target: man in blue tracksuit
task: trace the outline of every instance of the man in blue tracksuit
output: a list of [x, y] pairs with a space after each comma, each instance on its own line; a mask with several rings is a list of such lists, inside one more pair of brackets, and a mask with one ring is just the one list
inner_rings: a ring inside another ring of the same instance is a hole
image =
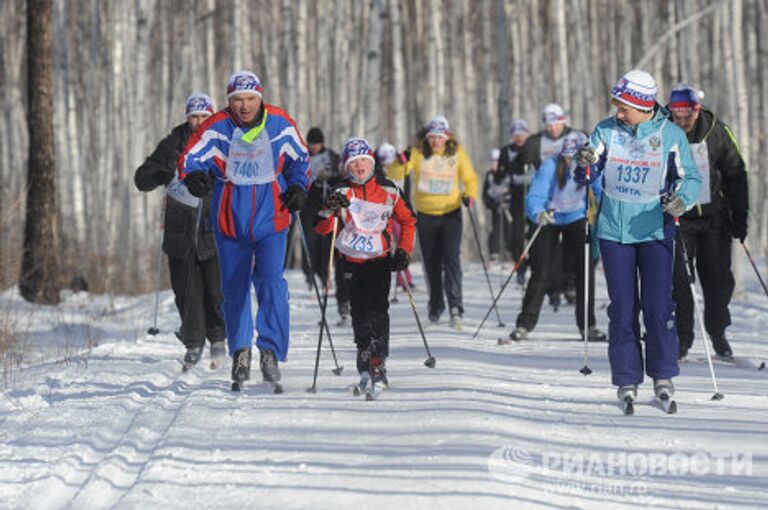
[[[576, 322], [580, 331], [584, 332], [584, 255], [586, 211], [586, 189], [583, 183], [579, 185], [572, 180], [571, 170], [573, 157], [586, 140], [586, 135], [578, 131], [573, 131], [564, 137], [559, 154], [543, 161], [532, 180], [525, 202], [526, 215], [541, 229], [530, 249], [531, 278], [526, 288], [521, 311], [516, 319], [516, 329], [509, 334], [510, 341], [525, 339], [537, 323], [553, 266], [561, 261], [554, 255], [561, 236], [563, 253], [576, 260]], [[588, 307], [588, 325], [589, 341], [604, 341], [606, 336], [595, 327], [593, 265], [590, 264]], [[508, 343], [504, 339], [499, 343]]]
[[262, 87], [258, 77], [250, 71], [241, 71], [232, 75], [227, 86], [228, 107], [210, 117], [193, 135], [179, 161], [179, 175], [193, 195], [204, 196], [212, 192], [211, 223], [214, 227], [220, 262], [226, 328], [230, 352], [233, 356], [232, 379], [238, 383], [249, 378], [251, 353], [254, 329], [251, 309], [250, 286], [254, 286], [258, 302], [256, 325], [258, 333], [257, 346], [261, 353], [261, 369], [265, 381], [277, 382], [280, 377], [276, 360], [285, 361], [289, 342], [289, 312], [287, 283], [283, 275], [286, 234], [293, 212], [300, 210], [305, 203], [308, 184], [308, 151], [292, 118], [280, 108], [262, 102]]
[[[576, 181], [585, 182], [585, 167], [590, 166], [592, 186], [600, 200], [597, 222], [597, 232], [609, 295], [609, 356], [613, 384], [619, 387], [618, 395], [621, 400], [636, 398], [638, 385], [642, 382], [644, 370], [653, 379], [656, 396], [673, 393], [671, 379], [679, 374], [677, 359], [678, 351], [672, 296], [672, 276], [674, 253], [674, 219], [693, 206], [699, 194], [701, 180], [684, 132], [671, 121], [669, 112], [656, 102], [657, 86], [653, 77], [644, 71], [632, 70], [623, 76], [610, 91], [617, 114], [598, 123], [588, 142], [577, 154]], [[639, 313], [642, 309], [645, 329], [645, 362], [640, 341]]]

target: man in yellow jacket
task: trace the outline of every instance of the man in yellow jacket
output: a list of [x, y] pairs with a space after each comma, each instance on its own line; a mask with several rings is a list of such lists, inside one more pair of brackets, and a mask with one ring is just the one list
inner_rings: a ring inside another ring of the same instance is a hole
[[461, 210], [462, 203], [468, 207], [473, 207], [477, 194], [477, 175], [467, 154], [450, 133], [448, 121], [440, 115], [428, 122], [426, 135], [412, 151], [406, 169], [406, 174], [413, 174], [414, 192], [414, 205], [417, 211], [417, 228], [427, 281], [430, 290], [429, 307], [429, 318], [432, 323], [437, 323], [445, 309], [444, 292], [447, 299], [451, 317], [451, 326], [460, 331], [463, 312], [462, 293], [462, 274], [460, 258], [461, 241], [463, 228]]

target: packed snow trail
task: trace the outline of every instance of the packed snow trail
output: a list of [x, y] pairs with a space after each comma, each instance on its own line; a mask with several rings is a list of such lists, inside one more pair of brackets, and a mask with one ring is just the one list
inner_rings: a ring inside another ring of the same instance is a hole
[[[75, 329], [60, 324], [89, 324], [100, 345], [84, 353], [71, 348], [64, 362], [56, 349], [46, 351], [49, 361], [35, 360], [15, 373], [0, 402], [0, 508], [511, 508], [683, 508], [762, 508], [768, 499], [768, 372], [722, 364], [715, 367], [724, 402], [711, 402], [712, 387], [706, 363], [686, 362], [675, 382], [679, 413], [669, 416], [655, 405], [649, 380], [641, 387], [633, 416], [623, 416], [611, 384], [605, 344], [589, 344], [591, 376], [580, 375], [583, 348], [570, 305], [555, 313], [545, 304], [539, 324], [526, 341], [497, 347], [496, 337], [507, 332], [490, 323], [474, 341], [470, 338], [490, 303], [481, 267], [465, 268], [465, 328], [461, 333], [449, 328], [447, 319], [425, 331], [438, 367], [424, 368], [426, 354], [407, 299], [392, 305], [391, 355], [387, 363], [390, 387], [373, 402], [351, 395], [358, 378], [353, 369], [337, 378], [329, 350], [324, 346], [317, 394], [305, 393], [312, 380], [319, 312], [314, 294], [305, 288], [301, 272], [290, 272], [292, 341], [289, 363], [281, 364], [285, 394], [274, 395], [254, 364], [252, 378], [240, 394], [230, 392], [229, 363], [214, 372], [208, 368], [208, 355], [187, 374], [180, 371], [183, 348], [171, 333], [177, 325], [170, 292], [162, 293], [158, 337], [144, 335], [152, 319], [153, 295], [117, 299], [110, 309], [100, 297], [76, 295], [57, 310], [41, 308], [33, 312], [10, 291], [0, 295], [3, 307], [17, 307], [21, 317], [30, 317], [29, 337], [49, 339]], [[750, 282], [748, 301], [734, 303], [730, 338], [738, 356], [759, 361], [768, 357], [762, 333], [768, 329], [768, 302]], [[340, 364], [355, 367], [351, 329], [332, 328]], [[520, 289], [512, 285], [498, 304], [503, 319], [510, 328], [521, 303]], [[604, 282], [598, 278], [597, 305], [598, 325], [606, 329]], [[421, 314], [425, 314], [426, 300], [422, 278], [417, 270], [415, 299]], [[507, 275], [510, 265], [490, 269], [496, 288]], [[703, 346], [697, 337], [690, 357], [702, 357]], [[328, 307], [333, 324], [335, 302]]]

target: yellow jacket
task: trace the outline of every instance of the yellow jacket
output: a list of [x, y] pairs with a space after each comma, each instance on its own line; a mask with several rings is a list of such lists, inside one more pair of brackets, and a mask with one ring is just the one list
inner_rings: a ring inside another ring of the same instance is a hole
[[414, 205], [417, 211], [425, 214], [436, 215], [441, 215], [449, 213], [461, 207], [461, 198], [462, 194], [459, 184], [463, 183], [464, 193], [476, 200], [478, 188], [476, 173], [468, 156], [462, 147], [458, 146], [457, 152], [450, 156], [444, 156], [442, 150], [426, 159], [420, 149], [413, 149], [405, 171], [405, 176], [413, 172]]

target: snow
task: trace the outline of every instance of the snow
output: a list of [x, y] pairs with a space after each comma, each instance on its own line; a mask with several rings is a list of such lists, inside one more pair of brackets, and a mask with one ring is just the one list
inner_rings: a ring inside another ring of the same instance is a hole
[[[438, 366], [432, 371], [423, 365], [426, 356], [406, 295], [392, 306], [392, 349], [388, 365], [392, 387], [372, 403], [350, 395], [356, 379], [351, 330], [331, 327], [343, 373], [336, 378], [327, 344], [323, 350], [317, 394], [309, 394], [317, 340], [318, 306], [299, 272], [290, 272], [292, 340], [289, 362], [281, 365], [286, 394], [274, 396], [256, 376], [240, 395], [229, 392], [229, 365], [212, 372], [204, 362], [187, 374], [180, 373], [181, 346], [172, 333], [178, 324], [170, 291], [161, 293], [158, 337], [144, 334], [152, 323], [154, 295], [113, 298], [75, 294], [57, 308], [28, 306], [12, 290], [0, 294], [2, 313], [11, 318], [24, 356], [6, 356], [5, 387], [0, 405], [0, 508], [640, 508], [764, 508], [768, 499], [768, 370], [718, 364], [715, 368], [724, 401], [712, 402], [713, 387], [706, 362], [688, 361], [676, 381], [679, 413], [670, 417], [651, 405], [650, 383], [642, 386], [635, 417], [622, 416], [610, 380], [605, 344], [590, 344], [588, 364], [595, 372], [585, 378], [579, 371], [585, 361], [570, 305], [556, 313], [546, 304], [538, 326], [524, 343], [497, 347], [496, 338], [510, 331], [522, 297], [514, 281], [499, 304], [507, 328], [499, 328], [493, 314], [476, 341], [471, 338], [490, 301], [481, 266], [465, 267], [465, 330], [457, 333], [444, 322], [425, 331]], [[733, 303], [732, 347], [746, 362], [768, 359], [768, 347], [761, 335], [768, 327], [768, 300], [756, 282], [750, 282], [745, 296]], [[418, 310], [426, 322], [426, 297], [419, 268], [415, 268]], [[598, 281], [598, 323], [606, 329], [604, 282]], [[511, 266], [492, 267], [493, 288], [498, 289]], [[703, 343], [697, 338], [691, 358], [704, 357]], [[337, 318], [331, 299], [331, 325]]]

